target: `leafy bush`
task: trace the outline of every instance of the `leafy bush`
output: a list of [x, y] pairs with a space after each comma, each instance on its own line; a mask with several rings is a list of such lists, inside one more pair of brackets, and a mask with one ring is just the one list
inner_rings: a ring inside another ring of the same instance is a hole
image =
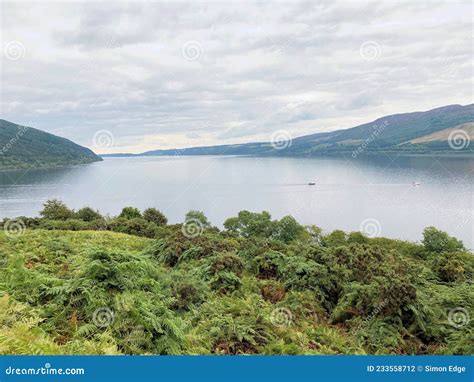
[[258, 353], [260, 347], [266, 345], [274, 338], [272, 325], [269, 320], [270, 312], [261, 299], [251, 296], [244, 299], [230, 296], [214, 300], [203, 304], [197, 316], [193, 332], [199, 339], [199, 344], [201, 348], [209, 349], [209, 353], [220, 354], [253, 354]]
[[332, 247], [343, 246], [347, 244], [347, 236], [345, 232], [341, 230], [336, 230], [327, 235], [322, 237], [322, 245], [328, 247]]
[[296, 240], [302, 236], [306, 232], [303, 226], [298, 223], [292, 216], [285, 216], [280, 220], [275, 222], [275, 232], [273, 233], [273, 237], [286, 243], [289, 243]]
[[472, 278], [474, 271], [474, 260], [471, 254], [464, 252], [455, 252], [453, 253], [449, 253], [437, 254], [432, 261], [432, 267], [439, 279], [445, 282], [461, 282]]
[[424, 245], [385, 238], [368, 238], [357, 232], [348, 235], [340, 230], [324, 236], [316, 226], [305, 230], [291, 217], [275, 220], [265, 214], [242, 213], [229, 223], [226, 231], [220, 232], [198, 213], [189, 214], [207, 227], [197, 237], [185, 237], [182, 225], [157, 225], [150, 216], [159, 217], [154, 209], [140, 217], [130, 210], [122, 216], [111, 219], [97, 216], [95, 211], [85, 208], [67, 219], [62, 203], [50, 202], [45, 216], [62, 217], [58, 219], [41, 219], [20, 218], [31, 228], [15, 236], [0, 231], [0, 353], [9, 354], [472, 354], [472, 318], [474, 295], [471, 282], [474, 271], [474, 260], [470, 251], [462, 249], [459, 241], [436, 229], [426, 229]]
[[121, 212], [118, 216], [118, 218], [129, 219], [134, 219], [141, 218], [142, 216], [140, 210], [134, 207], [124, 207]]
[[205, 302], [210, 292], [209, 287], [205, 281], [191, 274], [184, 274], [180, 272], [176, 272], [172, 274], [170, 282], [172, 291], [172, 295], [175, 299], [175, 300], [172, 306], [176, 309], [186, 310], [190, 310], [195, 306], [200, 305]]
[[357, 231], [355, 232], [351, 232], [347, 237], [347, 243], [350, 244], [368, 244], [370, 241], [370, 239], [362, 234], [363, 233]]
[[242, 283], [241, 278], [233, 272], [222, 271], [215, 274], [210, 280], [210, 285], [212, 289], [221, 293], [229, 293], [233, 292], [237, 290], [241, 287]]
[[45, 203], [44, 202], [43, 208], [40, 212], [40, 216], [44, 219], [51, 220], [65, 220], [74, 218], [74, 211], [68, 208], [62, 201], [55, 199], [49, 200]]
[[144, 210], [143, 214], [143, 218], [147, 221], [155, 224], [158, 226], [162, 226], [166, 225], [168, 220], [167, 219], [160, 211], [154, 208], [148, 208]]
[[450, 236], [445, 232], [437, 229], [434, 227], [427, 227], [423, 232], [423, 243], [427, 251], [438, 253], [447, 252], [454, 252], [463, 250], [464, 248], [462, 241]]
[[283, 300], [286, 295], [286, 291], [284, 286], [280, 282], [273, 280], [263, 280], [260, 284], [260, 288], [261, 294], [264, 299], [265, 300], [274, 304]]
[[264, 279], [277, 278], [281, 276], [287, 257], [283, 254], [279, 252], [270, 250], [266, 252], [261, 255], [257, 256], [250, 261], [252, 262], [251, 267], [258, 277]]
[[149, 222], [142, 218], [129, 218], [119, 217], [110, 221], [108, 225], [109, 229], [113, 231], [118, 232], [134, 235], [148, 237], [155, 237], [157, 228], [156, 224]]
[[82, 220], [76, 219], [69, 219], [65, 220], [41, 220], [40, 225], [41, 228], [49, 230], [67, 230], [76, 231], [90, 229], [92, 226], [88, 223]]
[[99, 220], [103, 220], [103, 216], [97, 211], [89, 207], [83, 207], [76, 212], [76, 218], [83, 221], [90, 222]]
[[244, 268], [244, 264], [240, 257], [234, 254], [230, 253], [225, 253], [215, 257], [212, 263], [212, 273], [218, 273], [223, 271], [232, 272], [238, 276], [241, 276]]
[[202, 228], [210, 228], [211, 224], [208, 219], [202, 211], [190, 210], [185, 216], [185, 223], [187, 222], [191, 222], [195, 221], [199, 222]]
[[271, 215], [265, 211], [261, 213], [254, 213], [247, 211], [240, 211], [237, 217], [229, 218], [224, 222], [224, 226], [228, 231], [236, 233], [244, 237], [251, 237], [249, 236], [267, 238], [272, 236], [275, 233], [274, 224], [271, 219]]

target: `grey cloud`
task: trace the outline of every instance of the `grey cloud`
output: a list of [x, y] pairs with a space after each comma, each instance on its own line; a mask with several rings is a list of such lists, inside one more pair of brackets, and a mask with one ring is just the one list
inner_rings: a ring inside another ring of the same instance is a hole
[[[322, 2], [262, 3], [243, 2], [236, 4], [215, 3], [107, 2], [106, 3], [54, 4], [48, 10], [19, 3], [2, 5], [3, 20], [22, 19], [22, 24], [2, 22], [4, 39], [23, 42], [26, 52], [25, 57], [15, 62], [2, 57], [1, 118], [26, 123], [90, 146], [95, 132], [101, 129], [111, 130], [115, 138], [114, 151], [141, 151], [149, 148], [146, 142], [165, 147], [218, 144], [266, 139], [277, 129], [288, 130], [293, 136], [351, 126], [386, 114], [430, 108], [450, 103], [471, 103], [471, 23], [469, 2], [440, 3]], [[375, 43], [377, 57], [368, 60], [360, 55], [360, 47], [364, 42]], [[183, 48], [186, 43], [193, 43], [197, 57], [186, 57]], [[47, 11], [55, 17], [47, 20]]]

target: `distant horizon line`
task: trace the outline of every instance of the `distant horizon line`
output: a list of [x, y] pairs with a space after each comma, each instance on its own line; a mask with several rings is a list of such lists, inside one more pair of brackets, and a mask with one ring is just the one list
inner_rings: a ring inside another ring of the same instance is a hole
[[[179, 151], [191, 149], [209, 148], [216, 147], [236, 146], [252, 144], [264, 144], [266, 143], [271, 144], [270, 140], [265, 141], [250, 141], [242, 143], [213, 144], [209, 145], [202, 145], [168, 148], [159, 148], [138, 152], [125, 152], [103, 153], [94, 153], [98, 156], [102, 157], [123, 155], [124, 156], [139, 156], [150, 152], [159, 151]], [[407, 112], [403, 112], [386, 115], [375, 119], [369, 122], [366, 122], [355, 126], [328, 131], [318, 132], [296, 136], [292, 140], [318, 134], [331, 133], [339, 131], [344, 131], [364, 125], [372, 123], [384, 118], [393, 117], [398, 115], [420, 113], [434, 111], [440, 109], [458, 106], [461, 107], [473, 106], [474, 103], [469, 103], [467, 104], [450, 104], [426, 110], [419, 110]], [[285, 129], [277, 129], [281, 131]]]

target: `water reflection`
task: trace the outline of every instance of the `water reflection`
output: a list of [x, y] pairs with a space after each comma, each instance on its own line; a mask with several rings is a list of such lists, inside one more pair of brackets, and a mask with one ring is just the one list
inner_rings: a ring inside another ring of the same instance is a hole
[[[225, 219], [244, 209], [257, 211], [268, 210], [277, 218], [290, 213], [304, 224], [316, 224], [327, 230], [336, 229], [357, 230], [364, 219], [373, 218], [380, 222], [381, 235], [419, 241], [424, 226], [435, 225], [463, 239], [467, 245], [472, 245], [474, 158], [390, 157], [384, 156], [375, 158], [320, 158], [316, 159], [229, 157], [168, 157], [108, 158], [103, 162], [69, 168], [20, 171], [0, 173], [0, 216], [36, 215], [44, 201], [50, 198], [59, 198], [75, 209], [87, 205], [113, 215], [118, 213], [123, 206], [132, 205], [142, 208], [153, 206], [162, 209], [172, 223], [182, 221], [184, 214], [191, 209], [203, 210], [214, 224], [221, 225]], [[315, 182], [315, 186], [308, 186], [308, 182]], [[414, 187], [413, 182], [421, 183]]]

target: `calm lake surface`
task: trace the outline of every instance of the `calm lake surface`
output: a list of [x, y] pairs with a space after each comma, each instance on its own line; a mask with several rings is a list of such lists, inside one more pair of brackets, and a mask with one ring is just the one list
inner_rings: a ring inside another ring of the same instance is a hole
[[[157, 157], [107, 158], [102, 162], [71, 168], [9, 172], [0, 173], [0, 217], [36, 216], [46, 199], [59, 198], [75, 209], [87, 205], [112, 215], [119, 213], [123, 206], [132, 205], [142, 209], [153, 206], [162, 210], [172, 223], [181, 222], [186, 212], [192, 209], [203, 210], [214, 225], [222, 226], [223, 221], [244, 209], [255, 211], [268, 210], [276, 219], [291, 213], [301, 223], [318, 225], [325, 230], [342, 229], [347, 231], [362, 230], [382, 236], [420, 241], [423, 227], [433, 225], [463, 240], [467, 247], [473, 248], [473, 214], [474, 158], [441, 158], [411, 157], [358, 159], [316, 159], [188, 156], [184, 157]], [[307, 184], [312, 181], [316, 182], [315, 187]], [[412, 182], [421, 182], [417, 187]]]

